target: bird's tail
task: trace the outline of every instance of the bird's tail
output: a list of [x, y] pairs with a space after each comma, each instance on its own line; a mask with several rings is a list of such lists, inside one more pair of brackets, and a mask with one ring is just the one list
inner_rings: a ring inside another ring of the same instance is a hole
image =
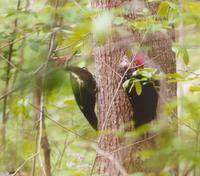
[[90, 119], [87, 119], [91, 126], [96, 130], [97, 130], [98, 123], [97, 118], [97, 117], [94, 111], [90, 114]]

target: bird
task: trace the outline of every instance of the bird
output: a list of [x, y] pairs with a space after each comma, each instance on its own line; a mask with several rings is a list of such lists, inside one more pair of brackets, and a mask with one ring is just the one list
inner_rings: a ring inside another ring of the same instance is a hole
[[[125, 76], [125, 80], [123, 80], [124, 85], [126, 81], [126, 86], [123, 86], [130, 102], [132, 106], [134, 114], [133, 118], [134, 124], [134, 126], [136, 129], [144, 125], [149, 123], [156, 118], [156, 112], [158, 104], [159, 92], [159, 84], [160, 86], [159, 80], [157, 80], [152, 77], [146, 77], [142, 74], [142, 70], [146, 68], [147, 67], [149, 67], [148, 64], [149, 59], [143, 54], [141, 53], [137, 53], [134, 57], [134, 68], [130, 68], [130, 71], [127, 71], [127, 73]], [[140, 82], [141, 90], [142, 91], [138, 93], [136, 89], [136, 82]]]
[[96, 82], [93, 76], [86, 68], [82, 68], [75, 66], [66, 66], [65, 69], [66, 71], [70, 71], [70, 80], [72, 89], [76, 102], [78, 105], [80, 110], [83, 114], [89, 123], [93, 128], [93, 129], [97, 130], [97, 117], [95, 112], [96, 94], [97, 90], [96, 86]]
[[83, 114], [86, 119], [93, 128], [93, 129], [97, 130], [97, 117], [95, 112], [96, 94], [97, 91], [96, 82], [93, 76], [86, 68], [81, 68], [76, 66], [72, 66], [71, 67], [70, 62], [74, 57], [78, 51], [76, 51], [70, 55], [58, 57], [53, 57], [52, 59], [56, 62], [57, 66], [62, 66], [62, 67], [65, 71], [70, 72], [70, 81], [73, 94], [76, 102], [80, 110]]

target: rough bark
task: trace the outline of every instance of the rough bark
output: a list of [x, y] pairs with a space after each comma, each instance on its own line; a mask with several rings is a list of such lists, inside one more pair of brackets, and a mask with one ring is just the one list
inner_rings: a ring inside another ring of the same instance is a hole
[[[155, 142], [154, 137], [140, 141], [132, 141], [128, 140], [124, 137], [117, 136], [115, 132], [120, 129], [121, 131], [126, 132], [133, 130], [132, 126], [125, 128], [119, 128], [130, 121], [134, 112], [133, 113], [128, 99], [120, 83], [121, 78], [119, 75], [119, 66], [120, 60], [125, 54], [126, 46], [119, 44], [121, 40], [119, 36], [118, 38], [113, 37], [108, 40], [105, 46], [95, 48], [96, 77], [98, 89], [97, 98], [97, 102], [98, 130], [107, 130], [109, 134], [101, 135], [99, 140], [97, 154], [97, 160], [96, 164], [97, 172], [100, 175], [118, 176], [125, 175], [129, 173], [142, 171], [147, 172], [151, 172], [143, 165], [144, 161], [139, 157], [138, 152], [144, 149], [155, 147]], [[172, 41], [170, 33], [162, 33], [148, 34], [143, 39], [143, 35], [138, 32], [134, 32], [132, 35], [132, 40], [138, 44], [143, 44], [140, 46], [151, 46], [147, 55], [155, 61], [165, 73], [173, 73], [176, 71], [175, 56], [171, 49]], [[163, 84], [164, 87], [162, 92], [164, 100], [160, 100], [160, 106], [171, 100], [176, 94], [176, 84], [171, 84], [167, 85]], [[110, 8], [125, 3], [120, 1], [112, 2], [108, 1], [94, 0], [92, 3], [93, 7], [104, 8]], [[157, 4], [149, 5], [150, 9], [153, 8], [152, 14], [156, 13], [154, 8], [159, 6]], [[137, 15], [132, 14], [126, 16], [129, 18], [137, 18]]]
[[[105, 47], [100, 47], [96, 49], [96, 69], [98, 92], [97, 99], [98, 115], [99, 121], [98, 128], [104, 130], [108, 130], [109, 134], [101, 136], [98, 146], [100, 149], [106, 152], [111, 152], [125, 145], [125, 139], [119, 137], [115, 134], [121, 125], [128, 123], [132, 115], [132, 111], [131, 106], [125, 93], [120, 84], [121, 77], [119, 75], [119, 63], [121, 59], [125, 53], [124, 49], [115, 48], [116, 43], [114, 43], [111, 39]], [[99, 156], [97, 162], [98, 160], [98, 173], [106, 175], [121, 175], [120, 169], [109, 159], [103, 156]], [[112, 156], [121, 166], [125, 165], [126, 159], [129, 160], [130, 152], [130, 148], [125, 150], [121, 150], [112, 154]], [[129, 130], [132, 128], [122, 129], [125, 130]]]
[[[172, 40], [170, 35], [167, 35], [165, 38], [165, 34], [161, 34], [161, 35], [159, 33], [156, 35], [161, 36], [157, 38], [157, 40], [149, 40], [147, 44], [150, 46], [152, 46], [152, 51], [149, 52], [149, 56], [153, 57], [151, 58], [156, 58], [157, 62], [161, 67], [162, 70], [166, 73], [175, 73], [176, 71], [176, 63], [175, 54], [172, 50]], [[166, 103], [173, 99], [172, 98], [176, 97], [176, 90], [177, 88], [176, 83], [171, 83], [173, 84], [167, 84], [166, 93], [164, 98], [168, 101], [164, 102]], [[173, 117], [176, 117], [176, 112], [174, 115], [173, 113]]]

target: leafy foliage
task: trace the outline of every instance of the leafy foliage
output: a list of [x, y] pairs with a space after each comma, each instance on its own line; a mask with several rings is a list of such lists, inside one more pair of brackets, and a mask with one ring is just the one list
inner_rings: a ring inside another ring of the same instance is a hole
[[155, 80], [159, 80], [159, 75], [158, 77], [157, 69], [149, 68], [145, 68], [143, 69], [139, 69], [134, 72], [133, 73], [133, 77], [132, 77], [124, 82], [123, 85], [124, 89], [126, 89], [130, 86], [129, 90], [127, 91], [131, 92], [131, 91], [134, 87], [136, 92], [138, 95], [141, 95], [142, 91], [142, 85], [144, 85], [149, 82], [153, 82]]

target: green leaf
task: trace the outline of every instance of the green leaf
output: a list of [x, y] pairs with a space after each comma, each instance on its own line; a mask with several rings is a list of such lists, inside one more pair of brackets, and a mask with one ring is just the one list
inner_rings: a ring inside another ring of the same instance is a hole
[[189, 64], [189, 55], [186, 47], [184, 47], [180, 46], [178, 51], [177, 56], [179, 56], [181, 54], [184, 62], [186, 66], [187, 65]]
[[64, 45], [73, 46], [78, 46], [81, 42], [85, 40], [90, 33], [91, 31], [91, 23], [87, 21], [85, 22], [80, 24], [76, 27], [75, 27], [73, 31], [71, 31], [71, 33], [67, 39], [67, 43]]
[[117, 25], [121, 25], [127, 22], [124, 18], [120, 17], [115, 17], [113, 21], [113, 24]]
[[129, 58], [133, 57], [133, 54], [131, 49], [129, 49], [131, 48], [127, 49], [126, 53], [128, 57]]
[[181, 79], [182, 79], [182, 76], [178, 73], [169, 73], [164, 75], [168, 78]]
[[136, 82], [132, 82], [132, 84], [130, 88], [129, 89], [129, 93], [130, 93], [134, 86], [134, 83]]
[[200, 86], [191, 86], [190, 89], [191, 92], [200, 92]]
[[134, 173], [133, 175], [130, 176], [144, 176], [145, 174], [141, 172], [136, 172], [138, 173]]
[[137, 95], [141, 95], [142, 91], [142, 86], [140, 82], [138, 81], [139, 82], [135, 82], [135, 88]]
[[189, 64], [189, 55], [187, 50], [184, 46], [183, 51], [183, 60], [186, 66], [187, 65]]
[[161, 2], [159, 6], [157, 15], [161, 17], [166, 17], [168, 14], [170, 6], [169, 7], [169, 2], [165, 1], [163, 2]]
[[125, 81], [122, 86], [123, 86], [124, 89], [128, 88], [130, 80], [131, 79], [129, 79]]

